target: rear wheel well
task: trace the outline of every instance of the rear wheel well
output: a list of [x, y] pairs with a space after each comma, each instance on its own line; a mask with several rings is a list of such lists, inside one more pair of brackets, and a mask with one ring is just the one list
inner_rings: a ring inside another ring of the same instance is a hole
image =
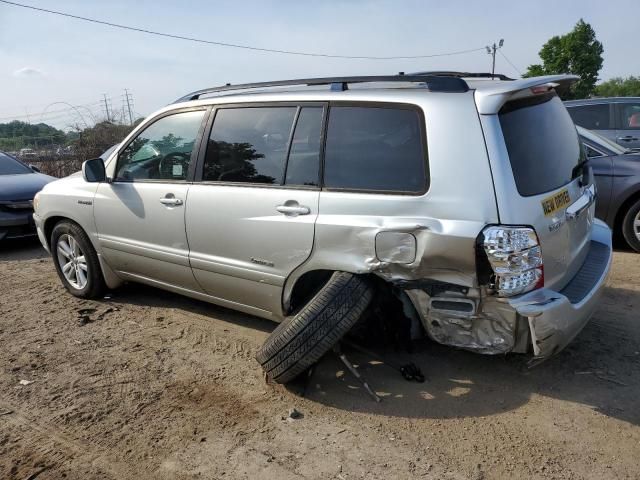
[[[363, 317], [353, 332], [356, 336], [363, 331], [366, 338], [375, 335], [374, 331], [378, 332], [384, 331], [388, 338], [401, 344], [409, 341], [415, 328], [421, 330], [419, 315], [406, 293], [382, 278], [373, 274], [362, 274], [361, 277], [366, 277], [374, 292], [373, 300], [363, 315]], [[302, 275], [296, 282], [291, 293], [288, 310], [284, 314], [290, 316], [294, 315], [302, 309], [322, 288], [335, 272], [331, 270], [313, 270]]]
[[329, 279], [334, 272], [330, 270], [313, 270], [303, 274], [295, 283], [290, 296], [287, 309], [284, 313], [288, 316], [294, 314], [307, 304]]

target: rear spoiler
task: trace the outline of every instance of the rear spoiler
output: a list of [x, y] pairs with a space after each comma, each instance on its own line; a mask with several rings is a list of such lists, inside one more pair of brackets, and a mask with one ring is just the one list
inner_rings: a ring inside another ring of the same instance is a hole
[[532, 95], [538, 93], [531, 89], [538, 89], [543, 92], [545, 86], [550, 90], [559, 87], [567, 87], [581, 78], [575, 75], [548, 75], [517, 80], [491, 83], [491, 86], [479, 88], [475, 90], [475, 99], [479, 114], [496, 114], [507, 101]]

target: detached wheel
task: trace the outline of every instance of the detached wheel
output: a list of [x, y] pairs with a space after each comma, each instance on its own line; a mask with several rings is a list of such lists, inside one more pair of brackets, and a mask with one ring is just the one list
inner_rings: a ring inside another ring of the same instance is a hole
[[637, 252], [640, 252], [640, 200], [638, 200], [630, 207], [623, 218], [622, 231], [624, 237], [629, 246]]
[[372, 289], [366, 279], [346, 272], [335, 272], [315, 296], [296, 315], [286, 318], [271, 334], [257, 353], [256, 358], [269, 377], [277, 383], [289, 382], [313, 365], [339, 341], [356, 323], [372, 299]]
[[57, 273], [66, 289], [75, 296], [87, 299], [100, 297], [104, 291], [105, 285], [97, 254], [85, 232], [75, 223], [67, 221], [57, 223], [52, 232], [50, 248]]

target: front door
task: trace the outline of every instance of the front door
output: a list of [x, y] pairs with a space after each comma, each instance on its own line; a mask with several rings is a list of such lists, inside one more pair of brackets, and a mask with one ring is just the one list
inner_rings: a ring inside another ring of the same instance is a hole
[[188, 177], [192, 168], [192, 157], [196, 158], [200, 130], [206, 111], [201, 109], [169, 114], [161, 117], [146, 127], [120, 151], [108, 174], [113, 181], [100, 184], [94, 198], [94, 212], [99, 242], [106, 261], [113, 269], [126, 278], [194, 290], [200, 290], [190, 269], [184, 219], [189, 190]]
[[186, 216], [186, 227], [194, 276], [205, 291], [221, 303], [263, 316], [280, 315], [283, 283], [289, 274], [309, 257], [313, 245], [315, 220], [318, 212], [321, 133], [325, 108], [321, 105], [278, 105], [261, 106], [231, 106], [217, 109], [205, 153], [202, 157], [196, 182], [190, 188]]

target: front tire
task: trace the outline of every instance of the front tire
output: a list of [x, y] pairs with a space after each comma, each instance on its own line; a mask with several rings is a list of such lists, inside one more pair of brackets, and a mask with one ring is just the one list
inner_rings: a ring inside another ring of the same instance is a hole
[[638, 200], [628, 209], [623, 219], [622, 226], [622, 232], [625, 239], [629, 246], [637, 252], [640, 252], [640, 200]]
[[51, 237], [50, 249], [58, 276], [67, 290], [74, 296], [87, 299], [100, 298], [105, 290], [105, 285], [97, 254], [84, 230], [78, 225], [70, 221], [62, 221], [54, 226]]

